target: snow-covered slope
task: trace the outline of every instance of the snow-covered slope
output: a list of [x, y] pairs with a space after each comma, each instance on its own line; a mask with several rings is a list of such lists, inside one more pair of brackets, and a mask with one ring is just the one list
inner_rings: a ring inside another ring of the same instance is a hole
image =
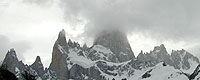
[[177, 69], [176, 70], [173, 66], [165, 65], [162, 61], [160, 64], [159, 62], [156, 66], [148, 68], [149, 69], [140, 70], [144, 72], [139, 76], [133, 76], [128, 79], [132, 80], [188, 80], [186, 76], [182, 74], [180, 74], [181, 71]]

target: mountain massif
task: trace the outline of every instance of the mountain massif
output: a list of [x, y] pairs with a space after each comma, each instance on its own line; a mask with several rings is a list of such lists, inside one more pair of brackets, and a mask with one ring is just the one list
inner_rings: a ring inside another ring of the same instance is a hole
[[199, 69], [197, 65], [200, 64], [199, 59], [190, 53], [183, 49], [181, 50], [173, 50], [171, 54], [168, 53], [164, 45], [156, 46], [153, 50], [149, 52], [145, 52], [141, 51], [138, 56], [135, 56], [131, 48], [126, 35], [123, 32], [117, 31], [102, 32], [100, 35], [95, 38], [94, 43], [90, 48], [85, 43], [82, 47], [78, 42], [74, 42], [71, 40], [66, 40], [65, 33], [63, 29], [59, 34], [57, 39], [53, 47], [52, 55], [52, 59], [49, 67], [44, 69], [44, 67], [39, 56], [37, 56], [35, 62], [30, 65], [24, 64], [23, 62], [18, 60], [17, 55], [14, 49], [10, 49], [7, 53], [4, 60], [2, 64], [7, 66], [7, 69], [16, 75], [20, 80], [22, 77], [20, 73], [26, 70], [31, 72], [31, 74], [36, 75], [38, 80], [114, 80], [112, 79], [119, 80], [177, 80], [188, 80], [188, 78], [185, 74], [190, 75], [193, 71], [197, 74], [192, 78], [196, 80], [200, 78]]

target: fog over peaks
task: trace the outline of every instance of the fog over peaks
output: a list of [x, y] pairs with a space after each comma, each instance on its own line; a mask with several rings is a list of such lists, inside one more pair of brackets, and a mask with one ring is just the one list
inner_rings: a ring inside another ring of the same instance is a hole
[[[160, 33], [164, 36], [162, 37], [179, 38], [186, 38], [191, 37], [198, 36], [199, 32], [198, 30], [197, 32], [198, 27], [197, 23], [195, 21], [200, 19], [198, 14], [195, 13], [200, 13], [200, 10], [198, 10], [198, 6], [196, 3], [200, 2], [196, 0], [189, 1], [183, 0], [175, 0], [177, 1], [171, 0], [138, 0], [122, 0], [124, 1], [118, 0], [86, 0], [82, 1], [78, 0], [61, 0], [61, 5], [63, 9], [64, 7], [65, 13], [65, 18], [67, 21], [71, 21], [84, 22], [85, 24], [85, 33], [90, 35], [89, 36], [95, 32], [97, 32], [95, 34], [103, 30], [116, 29], [118, 29], [127, 33], [143, 31], [146, 31], [150, 33], [156, 34]], [[193, 36], [190, 35], [192, 34]]]
[[[94, 38], [104, 31], [120, 30], [122, 32], [127, 33], [129, 41], [133, 50], [137, 54], [142, 50], [145, 52], [151, 50], [155, 45], [165, 44], [166, 48], [170, 50], [173, 49], [179, 49], [183, 48], [187, 50], [192, 53], [196, 53], [198, 55], [200, 48], [200, 30], [199, 32], [200, 26], [199, 22], [200, 20], [200, 11], [199, 6], [200, 0], [17, 0], [13, 1], [9, 0], [0, 0], [0, 30], [0, 34], [4, 34], [5, 37], [9, 37], [9, 39], [3, 38], [0, 39], [3, 52], [6, 53], [8, 49], [14, 47], [18, 53], [24, 53], [28, 50], [29, 53], [34, 56], [39, 55], [42, 57], [46, 57], [46, 60], [50, 59], [51, 48], [57, 38], [57, 34], [63, 27], [66, 31], [66, 38], [69, 39], [69, 38], [82, 44], [87, 43], [92, 43], [92, 38]], [[35, 57], [31, 59], [27, 59], [28, 62], [34, 61]], [[25, 57], [30, 57], [30, 55], [25, 55]], [[18, 40], [26, 40], [24, 41], [16, 41]], [[16, 48], [19, 46], [20, 50]], [[30, 46], [33, 48], [29, 50]], [[46, 34], [40, 34], [44, 32]], [[15, 44], [15, 46], [11, 46]], [[9, 46], [2, 46], [7, 45]]]
[[106, 30], [110, 30], [117, 29], [122, 31], [128, 34], [132, 33], [143, 32], [151, 34], [152, 37], [161, 38], [168, 38], [174, 40], [193, 40], [200, 39], [200, 35], [199, 37], [200, 32], [198, 30], [200, 25], [198, 22], [200, 19], [200, 12], [198, 3], [200, 3], [200, 1], [196, 0], [189, 0], [191, 1], [185, 0], [44, 0], [40, 1], [36, 0], [31, 0], [29, 1], [24, 1], [27, 2], [34, 3], [44, 6], [41, 4], [48, 3], [54, 3], [60, 6], [60, 8], [64, 10], [64, 18], [66, 22], [73, 25], [72, 27], [75, 27], [75, 25], [84, 25], [84, 34], [90, 37], [94, 37], [95, 36], [102, 31]]

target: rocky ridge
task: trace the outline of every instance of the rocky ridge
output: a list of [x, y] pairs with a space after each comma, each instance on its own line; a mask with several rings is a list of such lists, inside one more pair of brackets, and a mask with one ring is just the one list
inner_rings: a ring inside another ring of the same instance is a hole
[[[29, 66], [24, 64], [22, 61], [18, 61], [16, 53], [14, 49], [9, 50], [2, 64], [6, 64], [8, 67], [7, 69], [20, 77], [19, 73], [23, 72], [25, 70], [32, 70], [33, 74], [37, 75], [38, 79], [42, 79], [47, 80], [47, 79], [54, 80], [60, 79], [61, 80], [71, 80], [69, 79], [78, 80], [105, 80], [114, 78], [118, 80], [125, 78], [130, 79], [134, 77], [140, 80], [142, 80], [141, 75], [147, 71], [150, 71], [147, 73], [155, 72], [161, 68], [166, 69], [172, 69], [176, 72], [180, 70], [189, 70], [193, 66], [199, 65], [199, 59], [188, 52], [184, 50], [176, 50], [178, 51], [173, 50], [171, 55], [167, 53], [165, 46], [162, 44], [159, 46], [154, 47], [154, 50], [144, 53], [142, 50], [137, 57], [135, 57], [126, 36], [122, 33], [117, 31], [107, 32], [104, 35], [103, 33], [96, 38], [94, 43], [90, 48], [86, 44], [81, 48], [80, 44], [69, 39], [67, 42], [64, 29], [59, 34], [57, 39], [53, 47], [52, 56], [52, 60], [49, 67], [44, 70], [40, 57], [38, 56], [33, 64]], [[161, 66], [161, 63], [166, 65], [168, 67]], [[173, 72], [169, 74], [180, 75]], [[170, 77], [172, 80], [174, 79]]]
[[[50, 79], [48, 80], [53, 80], [57, 79], [56, 75], [55, 75], [54, 71], [48, 70], [47, 68], [44, 72], [44, 68], [39, 56], [37, 56], [36, 61], [31, 65], [24, 64], [23, 62], [18, 60], [16, 52], [14, 49], [15, 48], [10, 49], [7, 53], [3, 62], [2, 65], [6, 66], [5, 68], [16, 75], [19, 80], [23, 80], [21, 72], [22, 74], [25, 71], [29, 71], [30, 73], [31, 74], [36, 76], [37, 80], [46, 79], [44, 80]], [[47, 76], [52, 76], [50, 77], [45, 77]], [[49, 73], [50, 72], [52, 73]]]

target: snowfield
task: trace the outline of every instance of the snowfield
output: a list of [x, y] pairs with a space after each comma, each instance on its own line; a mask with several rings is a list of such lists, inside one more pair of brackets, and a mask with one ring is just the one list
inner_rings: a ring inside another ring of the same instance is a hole
[[[100, 61], [107, 62], [105, 63], [109, 66], [115, 66], [126, 65], [131, 61], [127, 61], [122, 63], [116, 63], [110, 62], [103, 60], [101, 60], [93, 61], [83, 56], [78, 55], [78, 50], [76, 49], [71, 49], [68, 51], [70, 51], [68, 55], [70, 59], [70, 62], [77, 64], [85, 68], [89, 68], [93, 66], [96, 66], [101, 73], [101, 75], [105, 76], [107, 80], [108, 78], [109, 80], [114, 78], [116, 80], [121, 80], [125, 78], [128, 80], [188, 80], [188, 79], [185, 75], [181, 74], [180, 73], [180, 72], [191, 73], [192, 73], [198, 64], [199, 63], [194, 62], [193, 60], [189, 60], [191, 67], [191, 69], [187, 70], [180, 69], [176, 69], [172, 66], [167, 65], [165, 66], [162, 65], [165, 63], [161, 62], [156, 65], [157, 66], [141, 69], [143, 70], [138, 70], [134, 69], [134, 74], [130, 76], [127, 76], [127, 73], [129, 72], [124, 72], [123, 74], [119, 76], [120, 75], [115, 76], [109, 75], [100, 70], [96, 65], [96, 62]], [[107, 49], [102, 46], [97, 46], [93, 48], [101, 52], [110, 53], [110, 50]], [[141, 77], [147, 72], [149, 71], [152, 70], [152, 71], [148, 73], [152, 76], [145, 78]], [[111, 72], [118, 72], [118, 70], [115, 70]], [[104, 50], [106, 51], [102, 51], [102, 49]], [[72, 64], [71, 66], [73, 66]]]

